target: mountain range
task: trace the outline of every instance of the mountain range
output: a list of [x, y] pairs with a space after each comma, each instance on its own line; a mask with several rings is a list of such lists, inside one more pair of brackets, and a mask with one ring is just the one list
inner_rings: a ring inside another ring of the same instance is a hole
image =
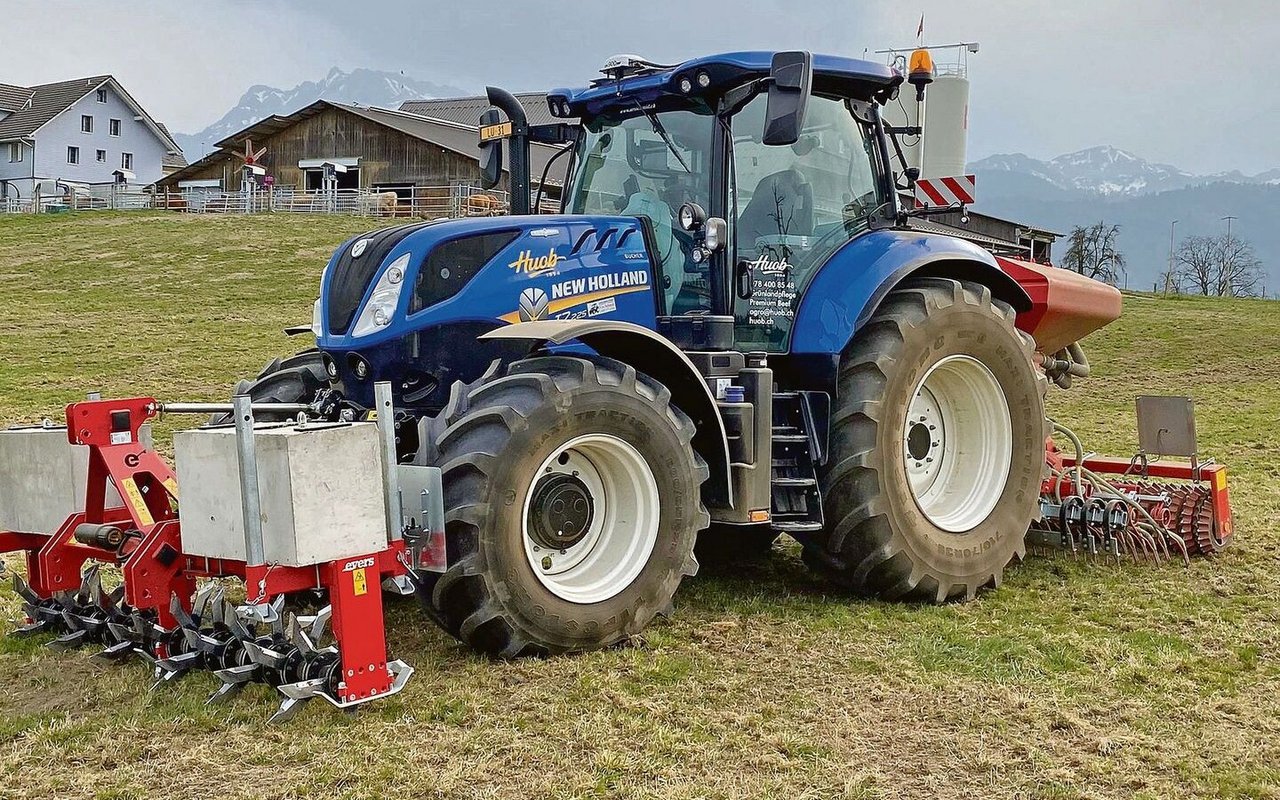
[[218, 120], [199, 132], [190, 134], [176, 133], [175, 139], [190, 162], [213, 149], [213, 144], [268, 116], [292, 113], [319, 99], [396, 109], [403, 101], [466, 95], [465, 91], [456, 87], [407, 77], [403, 74], [361, 69], [345, 72], [334, 66], [323, 80], [303, 82], [289, 89], [255, 85], [246, 90], [236, 105]]
[[[1150, 162], [1133, 153], [1103, 145], [1041, 161], [1020, 153], [994, 155], [971, 163], [967, 170], [977, 176], [978, 200], [973, 209], [1066, 234], [1075, 226], [1103, 222], [1120, 225], [1119, 246], [1128, 260], [1127, 283], [1134, 289], [1150, 289], [1168, 265], [1171, 227], [1175, 241], [1190, 235], [1218, 235], [1226, 229], [1226, 217], [1232, 217], [1232, 234], [1250, 242], [1268, 274], [1266, 285], [1268, 294], [1280, 290], [1280, 227], [1273, 223], [1280, 215], [1280, 168], [1249, 175], [1238, 172], [1197, 175], [1166, 164]], [[1060, 261], [1068, 246], [1061, 239], [1054, 249], [1055, 262]]]

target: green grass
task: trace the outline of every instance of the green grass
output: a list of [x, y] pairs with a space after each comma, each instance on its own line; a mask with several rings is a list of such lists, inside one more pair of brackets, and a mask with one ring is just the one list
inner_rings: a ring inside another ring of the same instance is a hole
[[[935, 608], [862, 601], [829, 591], [785, 547], [758, 564], [704, 573], [683, 586], [674, 619], [653, 627], [635, 647], [569, 658], [496, 664], [474, 656], [435, 629], [408, 600], [390, 602], [388, 625], [392, 653], [419, 668], [405, 692], [349, 717], [316, 703], [282, 729], [263, 725], [275, 698], [258, 686], [223, 708], [202, 705], [215, 680], [201, 674], [153, 692], [144, 666], [100, 667], [83, 652], [57, 653], [25, 641], [0, 639], [0, 796], [43, 797], [641, 797], [781, 797], [1280, 798], [1280, 589], [1276, 578], [1280, 512], [1280, 303], [1127, 297], [1125, 317], [1086, 343], [1097, 376], [1051, 398], [1052, 413], [1099, 451], [1126, 454], [1136, 445], [1132, 397], [1140, 393], [1189, 393], [1196, 398], [1202, 450], [1229, 465], [1239, 538], [1224, 556], [1186, 568], [1076, 563], [1064, 557], [1035, 558], [1009, 572], [1004, 587], [971, 603]], [[97, 214], [0, 218], [0, 421], [57, 418], [63, 405], [92, 390], [176, 399], [222, 399], [233, 382], [295, 347], [279, 330], [308, 320], [321, 266], [334, 246], [371, 223], [340, 217], [195, 218], [176, 214]], [[17, 602], [8, 586], [0, 588], [0, 617], [17, 616]]]

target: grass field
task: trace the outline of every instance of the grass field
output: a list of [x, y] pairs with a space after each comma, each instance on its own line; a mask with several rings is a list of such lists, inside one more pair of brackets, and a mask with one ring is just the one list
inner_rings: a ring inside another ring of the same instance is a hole
[[[0, 639], [0, 797], [644, 797], [1063, 798], [1280, 797], [1280, 358], [1280, 302], [1132, 298], [1123, 319], [1086, 342], [1097, 377], [1052, 396], [1051, 411], [1098, 451], [1129, 454], [1136, 443], [1131, 397], [1139, 393], [1189, 393], [1196, 397], [1202, 450], [1229, 464], [1239, 533], [1236, 546], [1216, 560], [1159, 567], [1076, 563], [1065, 557], [1035, 558], [1009, 572], [1003, 589], [970, 603], [934, 608], [868, 602], [831, 592], [806, 572], [793, 548], [780, 548], [760, 564], [698, 575], [680, 590], [675, 618], [655, 626], [636, 647], [567, 658], [497, 664], [472, 655], [427, 622], [410, 600], [391, 602], [388, 625], [391, 651], [419, 669], [403, 694], [348, 717], [316, 703], [285, 728], [263, 724], [277, 699], [258, 686], [225, 707], [202, 705], [217, 681], [201, 674], [151, 694], [149, 671], [139, 662], [117, 668], [97, 666], [85, 652], [56, 653], [37, 641]], [[307, 322], [321, 267], [333, 246], [370, 224], [367, 220], [317, 217], [225, 218], [94, 213], [77, 216], [0, 218], [0, 422], [50, 417], [87, 391], [222, 400], [231, 384], [295, 345], [278, 332], [284, 325]], [[8, 584], [0, 588], [0, 618], [17, 617], [18, 605]]]

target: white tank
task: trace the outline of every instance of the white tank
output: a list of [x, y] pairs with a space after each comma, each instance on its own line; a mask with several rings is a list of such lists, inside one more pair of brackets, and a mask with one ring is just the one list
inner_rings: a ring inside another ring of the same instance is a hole
[[922, 178], [956, 176], [965, 174], [967, 144], [969, 83], [966, 77], [942, 74], [936, 77], [926, 90], [923, 145], [924, 149], [924, 163], [920, 165]]
[[[967, 143], [969, 83], [966, 77], [956, 74], [939, 74], [927, 88], [923, 105], [924, 137], [899, 136], [908, 165], [921, 169], [921, 178], [958, 176], [965, 174]], [[889, 103], [884, 110], [885, 118], [891, 126], [917, 126], [920, 106], [915, 100], [915, 87], [904, 83], [898, 99]], [[921, 164], [921, 150], [925, 160]]]

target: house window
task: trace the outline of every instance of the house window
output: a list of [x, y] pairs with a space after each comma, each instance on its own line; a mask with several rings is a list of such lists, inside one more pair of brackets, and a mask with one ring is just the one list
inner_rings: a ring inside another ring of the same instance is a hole
[[70, 146], [67, 149], [67, 163], [72, 164], [78, 164], [80, 161], [80, 147]]
[[96, 159], [98, 163], [106, 163], [107, 159], [107, 150], [98, 149], [96, 152]]
[[121, 126], [121, 121], [118, 119], [109, 119], [109, 136], [120, 136]]
[[104, 87], [97, 90], [96, 95], [97, 102], [102, 103], [107, 103], [107, 91]]
[[18, 163], [23, 161], [23, 154], [24, 148], [21, 142], [14, 142], [9, 144], [9, 163]]
[[125, 170], [133, 170], [133, 153], [122, 153], [121, 160], [121, 168]]
[[92, 133], [93, 129], [93, 117], [90, 115], [81, 115], [81, 130], [85, 133]]

